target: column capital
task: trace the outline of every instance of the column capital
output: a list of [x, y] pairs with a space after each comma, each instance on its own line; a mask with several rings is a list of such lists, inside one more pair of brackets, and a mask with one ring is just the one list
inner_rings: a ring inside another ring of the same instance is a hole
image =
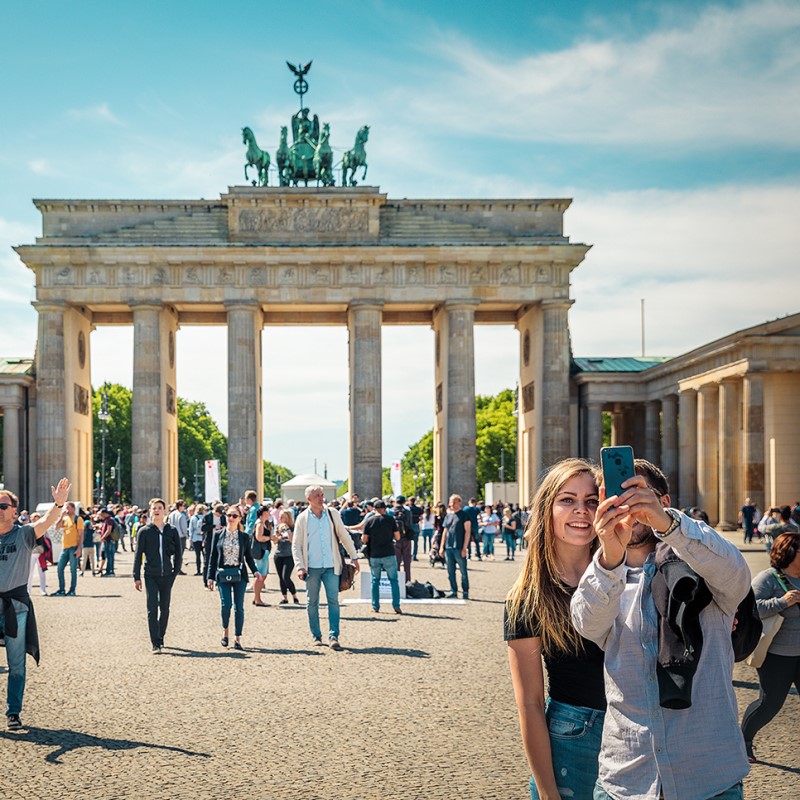
[[382, 299], [377, 299], [364, 298], [360, 299], [353, 299], [348, 304], [348, 310], [362, 309], [363, 308], [367, 309], [371, 308], [383, 310], [386, 302]]
[[31, 305], [36, 309], [37, 313], [51, 313], [56, 312], [65, 313], [67, 306], [66, 301], [32, 301]]
[[260, 302], [254, 299], [240, 299], [236, 299], [226, 300], [222, 301], [226, 311], [235, 310], [248, 310], [252, 311], [261, 310], [261, 306]]
[[481, 301], [476, 299], [449, 299], [444, 301], [442, 307], [447, 311], [454, 311], [465, 310], [474, 311], [479, 306]]
[[126, 302], [131, 309], [132, 310], [149, 310], [160, 311], [165, 307], [163, 302], [158, 300], [142, 299], [131, 299]]
[[21, 410], [23, 408], [23, 404], [20, 402], [5, 402], [0, 404], [0, 408], [5, 412], [6, 410], [17, 411]]
[[575, 299], [565, 298], [554, 298], [542, 300], [540, 304], [543, 310], [552, 310], [563, 309], [567, 310], [575, 303]]

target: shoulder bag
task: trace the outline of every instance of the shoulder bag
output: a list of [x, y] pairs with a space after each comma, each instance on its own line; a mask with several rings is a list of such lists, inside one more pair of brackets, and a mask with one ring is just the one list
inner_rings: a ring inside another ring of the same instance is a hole
[[342, 570], [339, 577], [339, 591], [346, 591], [353, 588], [355, 581], [355, 565], [346, 561], [347, 555], [342, 545], [336, 528], [334, 519], [330, 509], [327, 509], [330, 521], [335, 535], [340, 545], [340, 554], [342, 562]]
[[[783, 623], [784, 617], [780, 613], [762, 620], [763, 630], [757, 646], [750, 656], [746, 659], [746, 663], [751, 666], [757, 668], [761, 667], [765, 659], [769, 649], [775, 637]], [[777, 570], [772, 571], [779, 583], [786, 591], [790, 591], [790, 587], [786, 583], [783, 578]]]

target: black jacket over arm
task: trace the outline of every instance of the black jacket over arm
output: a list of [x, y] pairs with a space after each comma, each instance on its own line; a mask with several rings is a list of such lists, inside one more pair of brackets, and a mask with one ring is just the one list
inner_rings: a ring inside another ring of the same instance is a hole
[[[252, 554], [250, 537], [242, 531], [239, 531], [239, 564], [242, 574], [242, 580], [247, 582], [248, 578], [246, 566], [249, 567], [251, 572], [255, 575], [257, 570]], [[206, 580], [216, 580], [216, 575], [217, 569], [223, 567], [223, 556], [222, 551], [223, 547], [222, 536], [223, 531], [214, 535], [207, 567]]]
[[145, 560], [144, 570], [145, 575], [157, 576], [170, 575], [176, 575], [181, 571], [183, 550], [178, 532], [174, 527], [167, 523], [163, 527], [163, 542], [164, 564], [161, 563], [160, 532], [157, 526], [151, 523], [140, 528], [137, 533], [133, 572], [134, 580], [141, 580], [142, 556]]

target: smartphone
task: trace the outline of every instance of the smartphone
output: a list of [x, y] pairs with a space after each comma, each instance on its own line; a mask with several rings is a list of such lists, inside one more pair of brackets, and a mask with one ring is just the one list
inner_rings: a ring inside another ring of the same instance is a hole
[[622, 495], [623, 491], [621, 484], [635, 475], [633, 449], [629, 446], [618, 446], [601, 448], [601, 461], [606, 497]]

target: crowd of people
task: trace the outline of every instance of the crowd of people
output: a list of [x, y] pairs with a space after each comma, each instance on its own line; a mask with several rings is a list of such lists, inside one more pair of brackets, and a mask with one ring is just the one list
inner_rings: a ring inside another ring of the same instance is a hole
[[[308, 486], [305, 503], [259, 501], [252, 490], [237, 502], [168, 506], [161, 498], [153, 498], [146, 507], [101, 507], [89, 512], [70, 500], [67, 479], [52, 488], [53, 504], [43, 516], [18, 510], [15, 494], [0, 489], [0, 625], [9, 664], [7, 712], [8, 728], [20, 729], [26, 652], [38, 660], [38, 634], [29, 591], [37, 574], [44, 595], [46, 566], [54, 564], [52, 530], [61, 536], [57, 595], [74, 596], [80, 575], [114, 576], [116, 552], [131, 546], [135, 589], [146, 593], [148, 626], [153, 653], [164, 648], [173, 584], [191, 557], [204, 587], [220, 595], [221, 646], [242, 649], [246, 587], [253, 576], [253, 606], [266, 606], [266, 583], [272, 559], [283, 604], [300, 604], [294, 577], [305, 584], [308, 625], [313, 645], [341, 649], [339, 592], [348, 570], [358, 572], [360, 559], [368, 561], [371, 573], [371, 611], [380, 614], [380, 580], [387, 575], [393, 613], [402, 614], [399, 579], [412, 580], [413, 563], [422, 555], [447, 568], [451, 597], [469, 599], [469, 559], [493, 560], [496, 540], [502, 536], [506, 560], [523, 553], [523, 565], [505, 603], [504, 629], [524, 748], [531, 768], [531, 798], [726, 800], [742, 798], [742, 781], [755, 759], [754, 738], [781, 710], [792, 685], [800, 689], [800, 534], [790, 507], [779, 509], [765, 528], [771, 534], [770, 567], [752, 579], [741, 552], [697, 515], [671, 508], [668, 480], [657, 466], [639, 458], [620, 495], [607, 497], [596, 465], [580, 458], [555, 463], [541, 480], [529, 510], [502, 504], [483, 506], [454, 494], [444, 503], [418, 505], [415, 498], [351, 498], [326, 504], [322, 486]], [[740, 727], [731, 670], [754, 623], [742, 614], [752, 596], [755, 621], [781, 618], [764, 658], [756, 664], [761, 694], [746, 710]], [[327, 603], [327, 637], [323, 637], [319, 607], [323, 586]]]

